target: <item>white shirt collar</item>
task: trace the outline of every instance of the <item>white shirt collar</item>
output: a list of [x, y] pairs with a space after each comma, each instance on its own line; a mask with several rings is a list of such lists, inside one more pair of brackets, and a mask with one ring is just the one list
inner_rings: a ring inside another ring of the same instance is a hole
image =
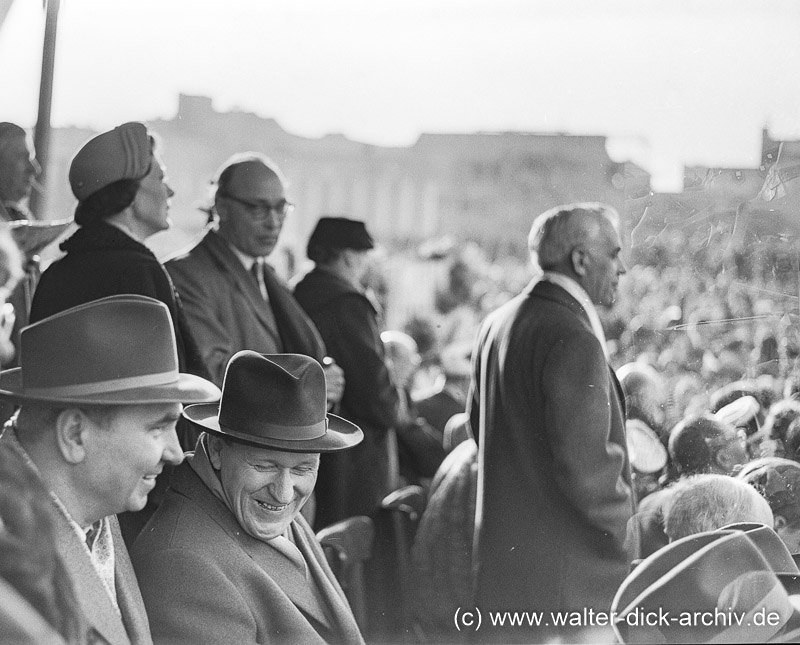
[[227, 244], [248, 272], [252, 269], [253, 265], [256, 261], [261, 260], [263, 264], [266, 261], [264, 257], [260, 258], [254, 257], [244, 253], [234, 245], [229, 243]]
[[600, 342], [602, 349], [607, 361], [609, 358], [607, 344], [601, 322], [595, 306], [592, 302], [587, 293], [578, 282], [568, 276], [560, 273], [549, 271], [545, 271], [540, 279], [549, 282], [560, 287], [581, 304], [588, 316], [593, 332]]

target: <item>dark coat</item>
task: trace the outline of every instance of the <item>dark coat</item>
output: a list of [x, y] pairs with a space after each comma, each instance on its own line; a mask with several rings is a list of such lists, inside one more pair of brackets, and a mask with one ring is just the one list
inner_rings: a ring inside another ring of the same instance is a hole
[[416, 407], [418, 414], [426, 420], [432, 427], [436, 429], [441, 437], [443, 437], [445, 426], [453, 415], [465, 412], [465, 405], [463, 400], [458, 400], [446, 387], [416, 402]]
[[32, 301], [30, 319], [32, 323], [75, 306], [108, 296], [122, 294], [136, 294], [152, 297], [167, 305], [173, 320], [176, 337], [180, 370], [203, 376], [207, 375], [193, 339], [188, 331], [185, 318], [170, 277], [153, 253], [144, 245], [109, 224], [99, 221], [80, 228], [59, 247], [67, 254], [51, 264], [41, 276]]
[[[531, 284], [524, 292], [492, 314], [482, 326], [476, 347], [475, 390], [470, 411], [472, 428], [479, 429], [479, 485], [476, 518], [476, 605], [482, 610], [582, 611], [585, 607], [606, 612], [633, 556], [626, 548], [627, 523], [635, 511], [625, 437], [624, 396], [583, 308], [561, 288], [547, 281]], [[488, 639], [538, 641], [552, 635], [552, 627], [538, 632], [527, 627], [514, 633], [485, 632]], [[481, 422], [481, 368], [486, 365], [485, 426]]]
[[201, 480], [188, 463], [184, 462], [175, 472], [172, 485], [161, 507], [137, 540], [131, 555], [149, 615], [154, 642], [170, 645], [204, 643], [233, 643], [244, 645], [259, 643], [364, 643], [348, 603], [307, 523], [299, 516], [291, 525], [292, 537], [307, 563], [310, 580], [273, 547], [250, 536], [241, 529], [235, 517]]
[[310, 356], [321, 362], [326, 354], [324, 345], [316, 329], [292, 296], [288, 288], [267, 265], [264, 276], [269, 294], [269, 304], [263, 299], [255, 279], [245, 268], [224, 239], [212, 231], [187, 254], [165, 264], [174, 281], [183, 303], [190, 328], [213, 381], [221, 387], [228, 360], [237, 352], [246, 349], [262, 353], [296, 353]]
[[322, 456], [316, 489], [317, 509], [316, 527], [320, 528], [354, 515], [370, 515], [392, 487], [390, 457], [392, 442], [388, 432], [396, 422], [398, 393], [391, 380], [385, 361], [376, 308], [368, 298], [345, 280], [321, 269], [313, 269], [295, 286], [294, 295], [316, 325], [331, 356], [344, 371], [345, 385], [339, 414], [362, 428], [365, 437], [361, 444], [347, 451]]

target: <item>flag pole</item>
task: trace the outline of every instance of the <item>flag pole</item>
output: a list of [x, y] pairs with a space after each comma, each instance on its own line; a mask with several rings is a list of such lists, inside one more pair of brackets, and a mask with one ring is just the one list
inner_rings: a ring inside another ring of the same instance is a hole
[[[50, 121], [56, 45], [57, 24], [60, 5], [60, 0], [44, 0], [46, 8], [46, 18], [37, 120], [34, 135], [34, 144], [37, 157], [42, 169], [38, 182], [43, 188], [46, 184], [50, 136]], [[44, 194], [39, 190], [34, 190], [31, 196], [29, 207], [35, 218], [41, 219], [43, 214]]]

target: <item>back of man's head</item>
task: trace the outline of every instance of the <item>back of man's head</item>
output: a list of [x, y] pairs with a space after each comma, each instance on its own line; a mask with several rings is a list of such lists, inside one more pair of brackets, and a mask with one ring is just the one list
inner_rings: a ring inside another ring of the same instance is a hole
[[741, 442], [733, 427], [709, 415], [687, 417], [676, 425], [670, 433], [668, 448], [670, 456], [679, 473], [683, 476], [713, 472], [728, 474], [738, 465], [742, 463], [745, 456], [742, 449], [731, 454], [727, 449], [733, 446], [734, 442]]
[[693, 534], [719, 529], [730, 524], [745, 522], [762, 523], [772, 528], [773, 516], [768, 503], [752, 486], [741, 481], [725, 475], [706, 474], [692, 477], [677, 486], [671, 500], [665, 516], [665, 531], [671, 542]]

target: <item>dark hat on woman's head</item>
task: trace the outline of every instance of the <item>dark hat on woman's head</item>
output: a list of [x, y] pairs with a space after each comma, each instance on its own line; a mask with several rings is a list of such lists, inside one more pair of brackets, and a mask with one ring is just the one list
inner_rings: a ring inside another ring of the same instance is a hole
[[185, 417], [205, 431], [237, 442], [264, 448], [288, 452], [313, 453], [332, 452], [356, 446], [363, 438], [363, 432], [355, 425], [333, 414], [327, 414], [326, 386], [323, 368], [316, 360], [307, 356], [294, 354], [263, 355], [249, 350], [237, 352], [230, 360], [226, 369], [220, 404], [188, 406], [183, 413]]
[[150, 137], [144, 124], [137, 122], [129, 122], [92, 138], [83, 145], [72, 160], [69, 171], [69, 181], [73, 193], [79, 201], [83, 201], [99, 190], [117, 181], [125, 179], [139, 180], [145, 177], [149, 171], [152, 158]]
[[364, 222], [341, 217], [321, 217], [318, 222], [308, 241], [308, 247], [317, 246], [324, 248], [341, 249], [368, 250], [374, 248], [374, 241], [367, 231]]

